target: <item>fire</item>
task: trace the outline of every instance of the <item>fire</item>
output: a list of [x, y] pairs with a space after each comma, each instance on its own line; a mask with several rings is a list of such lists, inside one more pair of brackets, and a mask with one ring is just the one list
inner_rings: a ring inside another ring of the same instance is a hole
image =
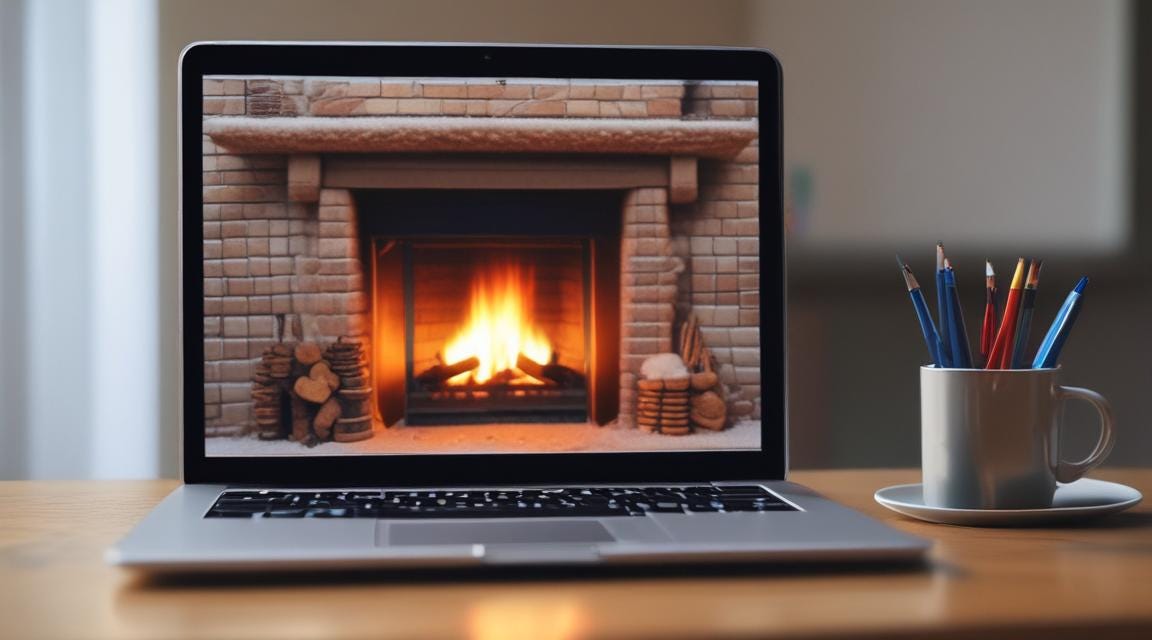
[[514, 261], [494, 263], [481, 267], [472, 280], [469, 318], [465, 327], [450, 340], [443, 351], [443, 362], [455, 363], [474, 356], [480, 361], [477, 368], [449, 379], [448, 385], [464, 385], [471, 381], [482, 383], [507, 370], [517, 375], [512, 384], [543, 384], [543, 382], [525, 374], [517, 368], [517, 357], [521, 354], [540, 364], [548, 364], [553, 348], [545, 336], [533, 324], [528, 306], [534, 295], [533, 273]]

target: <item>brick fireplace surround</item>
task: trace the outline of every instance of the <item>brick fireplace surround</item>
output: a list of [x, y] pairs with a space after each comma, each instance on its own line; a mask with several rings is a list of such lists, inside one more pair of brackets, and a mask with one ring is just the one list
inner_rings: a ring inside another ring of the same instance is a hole
[[250, 381], [261, 352], [272, 343], [277, 314], [300, 319], [295, 325], [309, 339], [327, 342], [343, 335], [369, 336], [371, 317], [353, 194], [360, 189], [613, 189], [623, 192], [621, 259], [620, 427], [634, 427], [635, 383], [641, 362], [651, 354], [672, 351], [676, 323], [693, 313], [699, 318], [705, 342], [717, 358], [731, 416], [737, 419], [760, 419], [757, 101], [754, 83], [712, 82], [527, 81], [264, 77], [209, 77], [204, 80], [203, 160], [206, 419], [208, 436], [242, 435], [253, 430]]

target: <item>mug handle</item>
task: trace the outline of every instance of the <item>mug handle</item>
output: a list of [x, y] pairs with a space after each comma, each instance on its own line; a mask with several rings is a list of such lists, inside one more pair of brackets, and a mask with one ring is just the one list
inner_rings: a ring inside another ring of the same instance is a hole
[[1062, 403], [1071, 399], [1083, 400], [1093, 405], [1099, 414], [1101, 434], [1094, 449], [1083, 461], [1070, 462], [1059, 459], [1059, 447], [1056, 448], [1055, 471], [1056, 480], [1061, 483], [1070, 483], [1079, 479], [1102, 462], [1111, 451], [1115, 443], [1113, 410], [1109, 402], [1097, 392], [1085, 388], [1058, 386], [1058, 398]]

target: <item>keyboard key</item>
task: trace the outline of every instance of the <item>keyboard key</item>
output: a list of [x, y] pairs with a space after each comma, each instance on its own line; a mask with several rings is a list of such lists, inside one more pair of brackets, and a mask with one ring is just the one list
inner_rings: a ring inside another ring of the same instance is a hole
[[303, 509], [277, 509], [275, 510], [271, 510], [265, 513], [265, 517], [276, 518], [303, 518], [307, 510]]
[[263, 512], [241, 511], [234, 511], [214, 509], [204, 516], [206, 517], [223, 518], [250, 518], [261, 515]]
[[753, 485], [745, 486], [728, 486], [716, 487], [721, 494], [726, 495], [771, 495], [768, 491], [761, 486]]

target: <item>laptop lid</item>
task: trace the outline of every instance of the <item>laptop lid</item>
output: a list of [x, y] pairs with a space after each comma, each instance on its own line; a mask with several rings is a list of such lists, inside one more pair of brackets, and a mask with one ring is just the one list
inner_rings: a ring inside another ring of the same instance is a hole
[[784, 477], [786, 471], [780, 66], [766, 51], [746, 49], [329, 43], [198, 43], [186, 49], [180, 62], [184, 480], [189, 483], [418, 484], [686, 481]]

